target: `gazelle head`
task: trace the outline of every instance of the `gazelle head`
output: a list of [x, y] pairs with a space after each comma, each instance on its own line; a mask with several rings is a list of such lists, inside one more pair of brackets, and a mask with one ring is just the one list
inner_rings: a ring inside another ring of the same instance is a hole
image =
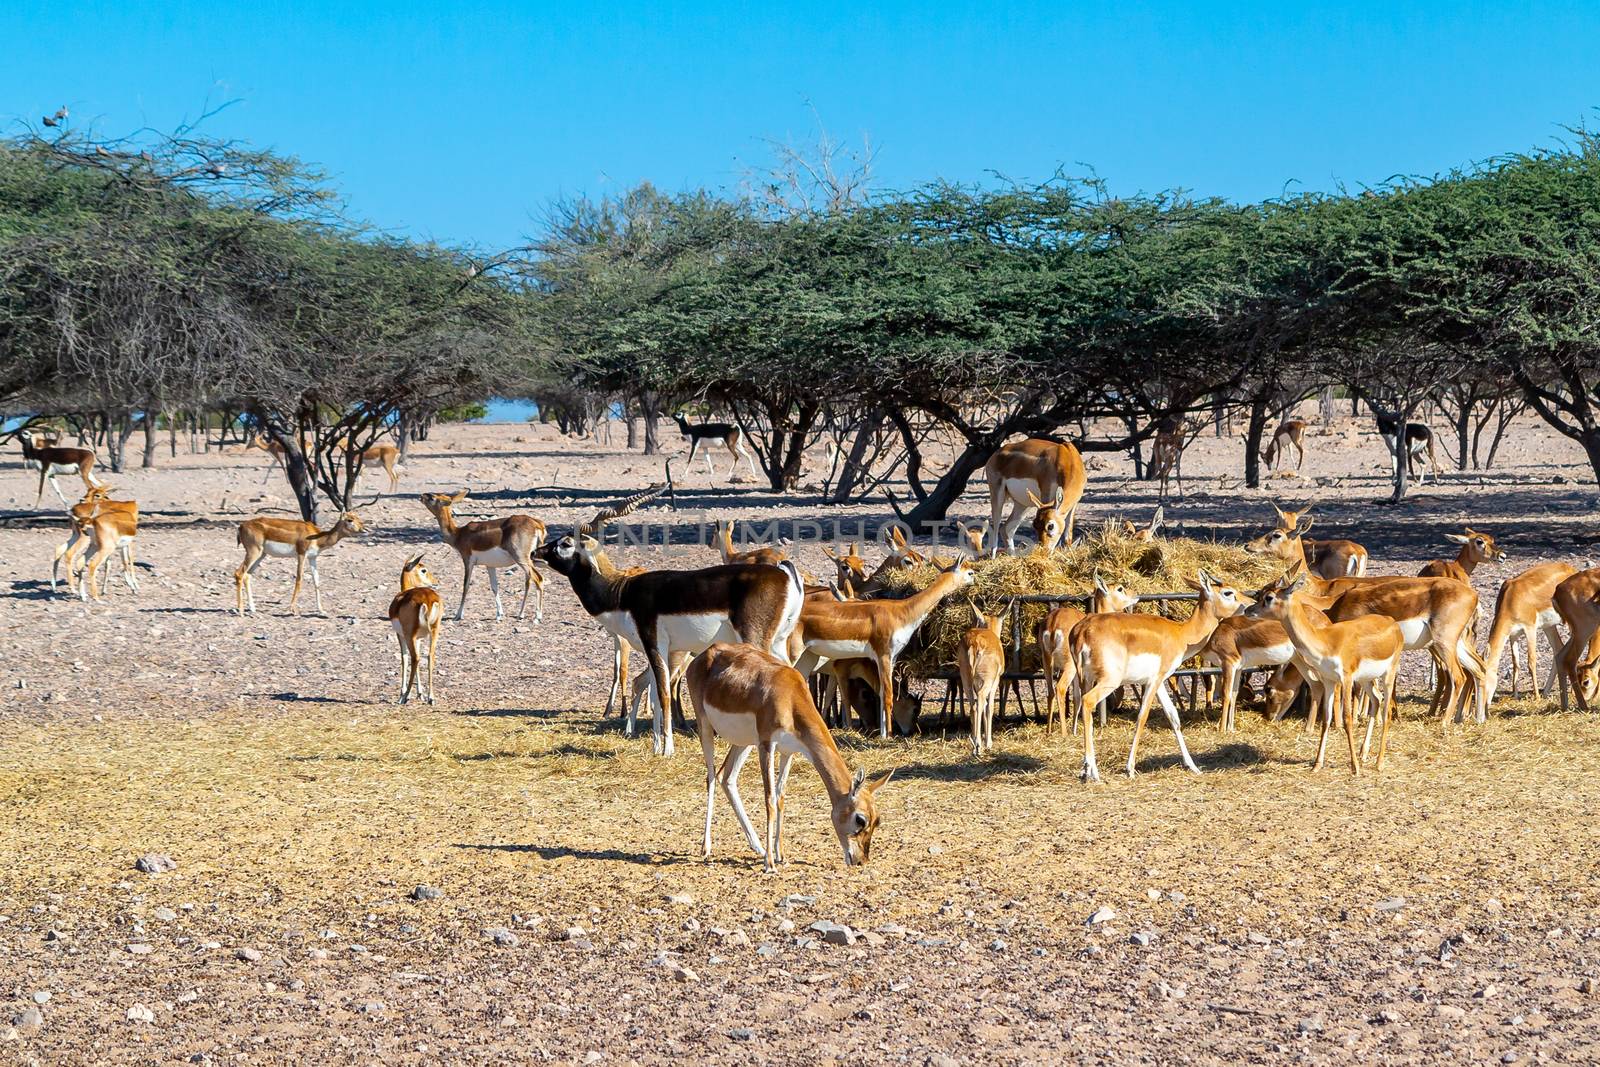
[[1096, 567], [1093, 576], [1093, 595], [1091, 601], [1091, 610], [1096, 613], [1121, 613], [1129, 610], [1139, 602], [1139, 595], [1132, 592], [1122, 583], [1107, 586]]
[[975, 571], [971, 560], [964, 558], [960, 558], [951, 563], [942, 573], [953, 575], [952, 591], [970, 588], [975, 584]]
[[866, 779], [864, 770], [857, 770], [851, 790], [834, 803], [831, 815], [834, 828], [840, 840], [847, 866], [865, 865], [870, 855], [872, 838], [880, 820], [874, 801], [874, 793], [889, 782], [894, 772], [890, 771], [874, 779]]
[[987, 616], [978, 608], [976, 604], [969, 600], [968, 604], [973, 614], [976, 627], [988, 629], [997, 639], [1001, 638], [1005, 619], [1007, 612], [1002, 611], [993, 616]]
[[1298, 511], [1285, 511], [1274, 504], [1274, 509], [1279, 516], [1280, 524], [1277, 528], [1246, 543], [1243, 547], [1247, 552], [1276, 557], [1291, 565], [1305, 558], [1301, 538], [1312, 527], [1312, 520], [1305, 514], [1310, 510], [1309, 506]]
[[429, 492], [420, 495], [420, 500], [424, 505], [436, 518], [449, 513], [452, 507], [468, 496], [468, 490], [464, 489], [454, 494], [448, 494]]
[[1124, 531], [1128, 538], [1143, 543], [1153, 543], [1157, 534], [1164, 524], [1164, 507], [1158, 506], [1148, 525], [1140, 527], [1130, 520], [1123, 519]]
[[1039, 544], [1047, 550], [1054, 550], [1060, 543], [1066, 531], [1066, 515], [1063, 508], [1064, 498], [1064, 491], [1058, 489], [1055, 499], [1048, 503], [1042, 500], [1031, 490], [1027, 491], [1030, 503], [1037, 509], [1033, 521], [1033, 530]]
[[570, 534], [546, 543], [532, 554], [549, 565], [551, 569], [566, 577], [570, 577], [587, 569], [592, 569], [594, 557], [601, 549], [599, 541], [585, 534]]
[[958, 547], [972, 558], [982, 558], [986, 553], [985, 547], [989, 525], [985, 522], [976, 527], [969, 527], [963, 522], [958, 521], [956, 525], [959, 537]]
[[401, 578], [401, 591], [420, 587], [429, 588], [436, 587], [437, 582], [425, 566], [423, 554], [419, 554], [406, 562], [403, 567]]
[[102, 484], [87, 489], [81, 503], [92, 503], [108, 499], [114, 490], [110, 484]]
[[359, 534], [365, 530], [365, 525], [359, 516], [354, 511], [346, 511], [341, 514], [334, 527], [347, 535]]
[[824, 545], [823, 552], [834, 564], [837, 571], [837, 579], [840, 586], [848, 585], [855, 587], [865, 584], [868, 578], [865, 560], [859, 554], [859, 542], [851, 542], [844, 553], [837, 552], [831, 545]]
[[1197, 579], [1186, 583], [1201, 595], [1197, 611], [1210, 610], [1218, 619], [1231, 617], [1256, 602], [1253, 597], [1243, 594], [1233, 587], [1216, 583], [1205, 570], [1201, 568], [1197, 575]]
[[1253, 595], [1253, 604], [1245, 611], [1246, 615], [1253, 618], [1283, 620], [1294, 596], [1303, 588], [1305, 580], [1304, 568], [1302, 564], [1291, 568], [1287, 573], [1269, 582]]
[[1593, 704], [1600, 693], [1600, 656], [1579, 665], [1577, 672], [1576, 687], [1581, 698], [1586, 704]]
[[1465, 534], [1445, 534], [1447, 540], [1466, 546], [1476, 562], [1492, 562], [1504, 559], [1505, 552], [1497, 546], [1492, 535], [1482, 531], [1476, 531], [1469, 527], [1465, 527]]

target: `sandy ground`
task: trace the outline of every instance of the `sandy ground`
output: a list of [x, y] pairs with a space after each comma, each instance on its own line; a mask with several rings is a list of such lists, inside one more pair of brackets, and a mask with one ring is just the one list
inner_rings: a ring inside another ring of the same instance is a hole
[[[1077, 745], [1031, 726], [1006, 729], [996, 757], [977, 764], [931, 720], [918, 740], [843, 739], [850, 762], [897, 772], [869, 867], [843, 868], [814, 774], [795, 775], [788, 868], [764, 877], [720, 806], [714, 861], [697, 856], [704, 781], [692, 739], [666, 762], [600, 719], [611, 649], [559, 578], [547, 578], [545, 620], [495, 620], [486, 580], [442, 637], [439, 705], [398, 707], [393, 635], [383, 615], [406, 553], [425, 550], [454, 608], [460, 568], [415, 493], [470, 487], [461, 518], [526, 510], [560, 527], [660, 477], [660, 462], [530, 427], [447, 427], [410, 457], [399, 493], [365, 508], [371, 531], [330, 551], [322, 567], [326, 616], [284, 614], [292, 567], [269, 561], [257, 581], [258, 616], [233, 617], [236, 521], [289, 504], [263, 453], [180, 454], [113, 480], [142, 504], [138, 598], [114, 578], [102, 605], [50, 593], [47, 565], [64, 525], [52, 493], [34, 510], [32, 476], [12, 457], [0, 467], [0, 621], [13, 648], [0, 670], [0, 1049], [23, 1062], [902, 1062], [1593, 1061], [1600, 1038], [1596, 725], [1541, 702], [1501, 702], [1490, 725], [1440, 731], [1410, 704], [1383, 775], [1308, 774], [1312, 746], [1295, 723], [1265, 724], [1250, 713], [1236, 738], [1198, 721], [1187, 729], [1204, 777], [1182, 775], [1165, 729], [1146, 736], [1142, 777], [1089, 790], [1076, 783]], [[1318, 535], [1360, 539], [1378, 571], [1404, 573], [1447, 551], [1441, 535], [1465, 522], [1492, 530], [1511, 556], [1474, 576], [1486, 612], [1500, 581], [1541, 559], [1591, 562], [1595, 491], [1579, 450], [1532, 422], [1518, 426], [1494, 472], [1449, 473], [1402, 508], [1381, 506], [1388, 455], [1364, 425], [1342, 422], [1315, 438], [1302, 476], [1239, 490], [1240, 440], [1201, 436], [1185, 458], [1187, 498], [1166, 504], [1167, 520], [1188, 534], [1238, 540], [1265, 527], [1269, 500], [1317, 497]], [[655, 546], [616, 549], [618, 562], [686, 567], [711, 562], [695, 518], [775, 519], [786, 536], [874, 528], [885, 508], [827, 508], [807, 488], [783, 498], [727, 479], [678, 470], [678, 511], [644, 510]], [[1149, 516], [1155, 499], [1122, 457], [1094, 457], [1082, 519]], [[867, 932], [851, 945], [826, 944], [808, 927], [820, 919]], [[1115, 767], [1132, 731], [1115, 721], [1101, 746], [1103, 767]], [[150, 876], [132, 868], [142, 853], [168, 854], [177, 869]], [[806, 543], [796, 557], [822, 574], [821, 548]], [[973, 491], [960, 513], [979, 517], [986, 503]], [[441, 890], [439, 900], [410, 899], [421, 883]]]

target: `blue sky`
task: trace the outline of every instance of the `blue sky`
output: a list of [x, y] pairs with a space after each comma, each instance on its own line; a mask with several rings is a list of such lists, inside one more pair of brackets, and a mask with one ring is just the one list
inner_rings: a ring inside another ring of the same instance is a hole
[[1038, 178], [1090, 164], [1120, 192], [1178, 187], [1248, 199], [1277, 195], [1291, 181], [1314, 189], [1433, 172], [1490, 155], [1549, 143], [1600, 105], [1600, 3], [1001, 4], [575, 5], [464, 3], [106, 3], [9, 1], [0, 12], [0, 118], [37, 117], [67, 103], [75, 120], [117, 134], [142, 125], [169, 128], [212, 103], [238, 100], [205, 128], [297, 155], [328, 170], [358, 216], [398, 232], [490, 246], [515, 244], [554, 196], [618, 191], [646, 178], [667, 189], [732, 185], [769, 158], [766, 138], [808, 140], [817, 115], [840, 140], [874, 142], [879, 186], [898, 189], [932, 179]]

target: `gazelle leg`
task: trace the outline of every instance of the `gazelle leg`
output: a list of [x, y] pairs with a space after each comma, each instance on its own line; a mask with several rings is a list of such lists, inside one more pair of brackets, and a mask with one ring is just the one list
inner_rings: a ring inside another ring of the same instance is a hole
[[1182, 730], [1179, 711], [1172, 700], [1164, 682], [1156, 686], [1157, 698], [1168, 718], [1175, 737], [1183, 764], [1191, 772], [1197, 774], [1201, 773], [1188, 751]]
[[1101, 782], [1095, 754], [1093, 727], [1093, 715], [1095, 706], [1109, 694], [1111, 687], [1096, 684], [1082, 694], [1078, 704], [1078, 716], [1082, 721], [1084, 741], [1084, 760], [1081, 775], [1085, 782]]
[[430, 705], [435, 703], [435, 696], [434, 683], [437, 643], [439, 635], [439, 627], [437, 618], [430, 627], [429, 631], [428, 654], [427, 683], [428, 689], [427, 700]]
[[1165, 695], [1162, 691], [1162, 680], [1158, 678], [1145, 684], [1142, 694], [1133, 737], [1126, 766], [1126, 774], [1130, 779], [1136, 776], [1136, 759], [1138, 743], [1147, 720], [1158, 694]]
[[880, 715], [880, 738], [887, 738], [889, 734], [889, 725], [894, 706], [893, 679], [893, 661], [886, 655], [879, 655], [876, 660], [879, 678], [879, 686], [881, 710]]
[[1381, 772], [1386, 754], [1387, 739], [1395, 705], [1395, 690], [1399, 665], [1398, 656], [1391, 666], [1384, 681], [1384, 696], [1382, 704], [1375, 712], [1381, 711], [1383, 718], [1375, 769]]
[[474, 565], [464, 557], [463, 562], [464, 569], [461, 595], [456, 616], [457, 622], [462, 621], [473, 572]]
[[713, 737], [709, 725], [701, 711], [697, 708], [697, 728], [706, 770], [706, 804], [703, 843], [703, 858], [709, 858], [711, 854], [711, 837], [715, 795], [718, 785], [718, 771], [715, 758]]
[[487, 567], [489, 583], [495, 604], [497, 622], [503, 620], [503, 607], [499, 590], [499, 567]]
[[793, 753], [785, 752], [780, 757], [776, 789], [777, 793], [776, 818], [773, 839], [776, 862], [780, 864], [784, 863], [785, 859], [781, 842], [782, 834], [783, 818], [787, 781], [794, 757]]
[[315, 603], [318, 614], [325, 614], [320, 595], [320, 575], [318, 557], [314, 556], [310, 560], [310, 568], [313, 581]]
[[50, 485], [64, 506], [71, 507], [59, 486], [58, 481], [52, 473], [49, 478]]
[[125, 582], [133, 593], [137, 594], [139, 587], [137, 580], [134, 574], [134, 560], [131, 545], [124, 545], [119, 549], [124, 569], [123, 575]]
[[290, 603], [290, 612], [298, 615], [297, 601], [301, 590], [306, 559], [305, 554], [297, 554], [296, 561], [296, 573]]
[[1322, 687], [1322, 699], [1319, 703], [1322, 711], [1322, 725], [1317, 754], [1311, 770], [1316, 771], [1321, 769], [1324, 762], [1329, 731], [1334, 720], [1337, 683], [1323, 682]]
[[1344, 708], [1343, 718], [1352, 775], [1360, 775], [1360, 763], [1357, 756], [1355, 737], [1355, 722], [1356, 712], [1352, 702], [1352, 682], [1348, 678], [1340, 680], [1340, 701]]
[[766, 818], [764, 830], [765, 857], [765, 871], [770, 874], [775, 872], [777, 790], [773, 762], [775, 745], [764, 742], [757, 744], [757, 755], [762, 777]]

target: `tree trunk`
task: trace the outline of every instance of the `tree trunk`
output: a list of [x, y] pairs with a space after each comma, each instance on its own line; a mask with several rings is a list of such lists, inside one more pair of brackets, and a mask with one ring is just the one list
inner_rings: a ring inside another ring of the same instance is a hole
[[1458, 471], [1464, 471], [1468, 470], [1469, 455], [1471, 447], [1471, 415], [1472, 403], [1468, 401], [1461, 404], [1454, 420], [1458, 446]]
[[963, 494], [972, 475], [982, 469], [998, 446], [998, 442], [986, 437], [975, 441], [970, 441], [941, 478], [904, 518], [914, 532], [930, 530], [943, 525], [949, 510]]
[[1245, 485], [1250, 488], [1259, 488], [1261, 477], [1261, 459], [1262, 443], [1268, 419], [1268, 394], [1264, 391], [1257, 393], [1252, 402], [1245, 443]]
[[829, 499], [834, 503], [847, 503], [866, 472], [861, 469], [862, 460], [885, 420], [885, 414], [881, 408], [874, 407], [861, 421], [833, 493]]
[[143, 430], [144, 442], [141, 466], [147, 469], [156, 467], [155, 452], [157, 445], [155, 412], [151, 410], [146, 410], [143, 419]]
[[652, 456], [659, 454], [660, 450], [659, 431], [659, 396], [653, 391], [645, 391], [640, 394], [639, 400], [644, 422], [644, 438], [643, 455]]

